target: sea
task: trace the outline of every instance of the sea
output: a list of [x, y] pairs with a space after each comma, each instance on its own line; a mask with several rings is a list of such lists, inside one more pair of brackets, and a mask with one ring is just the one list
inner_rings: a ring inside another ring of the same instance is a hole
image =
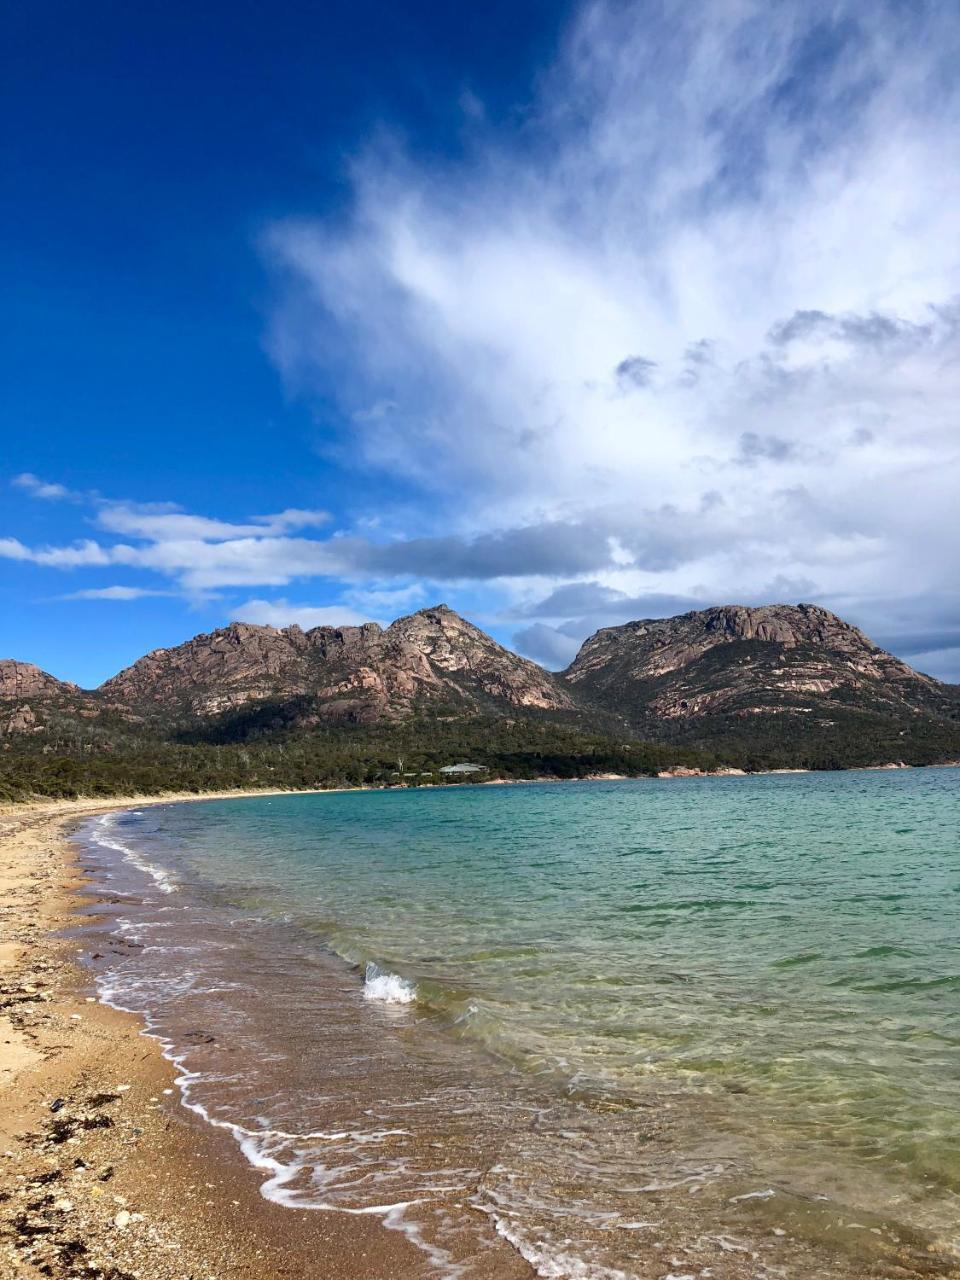
[[315, 1212], [373, 1214], [416, 1244], [424, 1277], [493, 1277], [506, 1240], [540, 1276], [583, 1280], [960, 1275], [960, 768], [461, 786], [255, 797], [162, 805], [88, 818], [75, 836], [97, 900], [92, 978], [103, 1001], [139, 1014], [177, 1068], [182, 1104], [232, 1135], [270, 1201]]

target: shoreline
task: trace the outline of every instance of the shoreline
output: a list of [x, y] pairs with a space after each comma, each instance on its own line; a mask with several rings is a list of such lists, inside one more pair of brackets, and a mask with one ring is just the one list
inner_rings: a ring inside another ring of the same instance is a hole
[[38, 794], [26, 799], [0, 802], [0, 837], [4, 822], [18, 814], [68, 818], [154, 805], [248, 798], [302, 795], [347, 794], [400, 790], [436, 790], [469, 786], [512, 786], [556, 783], [560, 784], [605, 781], [633, 781], [642, 782], [658, 780], [768, 777], [772, 776], [818, 774], [828, 775], [867, 772], [915, 771], [931, 769], [960, 768], [960, 760], [949, 760], [923, 765], [910, 765], [901, 761], [872, 765], [820, 770], [803, 767], [784, 767], [750, 771], [731, 766], [722, 766], [710, 772], [682, 765], [659, 771], [656, 775], [602, 773], [566, 778], [543, 775], [532, 778], [493, 778], [475, 782], [421, 783], [417, 785], [291, 788], [251, 788], [198, 792], [169, 792], [104, 796], [51, 797]]
[[[176, 1071], [137, 1015], [119, 1011], [91, 996], [91, 978], [79, 959], [90, 948], [81, 931], [95, 926], [97, 898], [88, 891], [79, 848], [71, 843], [69, 827], [77, 818], [147, 804], [238, 797], [232, 793], [38, 802], [0, 807], [0, 881], [4, 927], [0, 951], [0, 1273], [24, 1279], [84, 1276], [115, 1280], [319, 1279], [398, 1280], [436, 1274], [415, 1244], [375, 1216], [295, 1209], [269, 1202], [259, 1193], [264, 1175], [247, 1163], [232, 1137], [182, 1107]], [[517, 1280], [534, 1273], [506, 1242], [501, 1256], [491, 1260], [491, 1274]]]
[[[364, 788], [280, 789], [36, 801], [0, 806], [0, 915], [5, 925], [0, 942], [0, 1275], [10, 1260], [18, 1280], [88, 1276], [114, 1280], [225, 1280], [229, 1277], [376, 1280], [436, 1276], [420, 1249], [377, 1216], [292, 1208], [267, 1201], [260, 1193], [264, 1173], [248, 1163], [233, 1139], [181, 1105], [176, 1069], [138, 1015], [115, 1009], [91, 996], [91, 977], [78, 958], [94, 949], [84, 932], [96, 929], [97, 901], [85, 877], [81, 847], [71, 842], [71, 828], [83, 817], [141, 807], [207, 800], [379, 790]], [[520, 1280], [535, 1273], [507, 1243], [491, 1258], [489, 1274], [500, 1280]], [[617, 780], [609, 775], [568, 781]], [[500, 779], [479, 785], [518, 785]]]

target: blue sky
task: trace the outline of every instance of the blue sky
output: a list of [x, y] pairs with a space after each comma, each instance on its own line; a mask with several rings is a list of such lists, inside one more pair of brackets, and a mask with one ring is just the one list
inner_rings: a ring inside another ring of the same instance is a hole
[[547, 666], [562, 666], [595, 627], [727, 601], [813, 600], [835, 609], [926, 670], [959, 681], [960, 101], [955, 74], [960, 17], [950, 5], [697, 3], [292, 4], [25, 6], [9, 18], [2, 81], [8, 199], [1, 210], [6, 331], [0, 495], [0, 651], [91, 686], [144, 652], [239, 618], [276, 625], [381, 620], [442, 599]]

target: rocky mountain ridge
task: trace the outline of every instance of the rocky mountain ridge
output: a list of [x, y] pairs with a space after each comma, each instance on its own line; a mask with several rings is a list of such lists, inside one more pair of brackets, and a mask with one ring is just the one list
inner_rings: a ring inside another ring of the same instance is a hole
[[174, 648], [155, 650], [103, 684], [97, 694], [117, 708], [207, 717], [270, 698], [312, 698], [321, 718], [361, 723], [400, 718], [430, 704], [467, 712], [495, 706], [552, 711], [572, 710], [575, 699], [557, 678], [532, 662], [509, 651], [446, 606], [441, 605], [398, 619], [385, 629], [374, 623], [339, 628], [323, 626], [306, 631], [295, 625], [281, 629], [238, 622]]
[[63, 694], [80, 692], [77, 686], [57, 679], [33, 664], [10, 659], [0, 660], [0, 701], [19, 701], [37, 697], [41, 698]]
[[568, 670], [554, 674], [508, 650], [444, 605], [421, 610], [383, 628], [378, 625], [281, 629], [238, 622], [174, 647], [152, 651], [93, 691], [83, 691], [22, 662], [0, 662], [0, 734], [39, 734], [54, 724], [67, 734], [82, 721], [99, 725], [104, 740], [129, 728], [161, 736], [190, 725], [252, 724], [271, 707], [283, 707], [282, 726], [401, 724], [416, 717], [453, 722], [483, 716], [498, 718], [549, 718], [626, 739], [642, 738], [712, 747], [717, 743], [766, 741], [768, 749], [861, 734], [878, 742], [877, 755], [891, 752], [902, 737], [923, 739], [933, 754], [956, 739], [960, 754], [960, 690], [921, 674], [872, 643], [862, 631], [816, 605], [729, 606], [605, 628], [589, 638]]
[[624, 715], [635, 725], [668, 724], [672, 734], [684, 734], [683, 725], [703, 729], [711, 718], [812, 717], [828, 722], [832, 716], [860, 713], [892, 717], [930, 716], [955, 721], [960, 703], [959, 690], [920, 673], [874, 644], [862, 631], [817, 605], [720, 606], [665, 619], [637, 621], [599, 631], [587, 640], [562, 677], [588, 701]]

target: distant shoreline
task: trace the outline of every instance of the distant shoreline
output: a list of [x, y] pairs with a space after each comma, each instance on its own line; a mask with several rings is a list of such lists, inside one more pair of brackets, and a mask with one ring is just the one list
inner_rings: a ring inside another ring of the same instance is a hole
[[22, 800], [0, 802], [0, 817], [39, 812], [66, 816], [98, 813], [150, 805], [292, 795], [363, 793], [367, 792], [437, 790], [453, 787], [538, 784], [555, 783], [561, 784], [597, 781], [650, 781], [666, 779], [756, 777], [802, 774], [836, 774], [883, 771], [920, 770], [960, 767], [960, 759], [922, 765], [911, 765], [904, 762], [821, 770], [802, 767], [787, 767], [750, 771], [728, 766], [708, 771], [682, 766], [660, 771], [656, 775], [600, 773], [568, 778], [543, 775], [532, 778], [493, 778], [475, 782], [440, 783], [388, 786], [373, 785], [299, 788], [247, 788], [201, 792], [169, 792], [97, 797], [80, 796], [58, 798], [38, 795]]

